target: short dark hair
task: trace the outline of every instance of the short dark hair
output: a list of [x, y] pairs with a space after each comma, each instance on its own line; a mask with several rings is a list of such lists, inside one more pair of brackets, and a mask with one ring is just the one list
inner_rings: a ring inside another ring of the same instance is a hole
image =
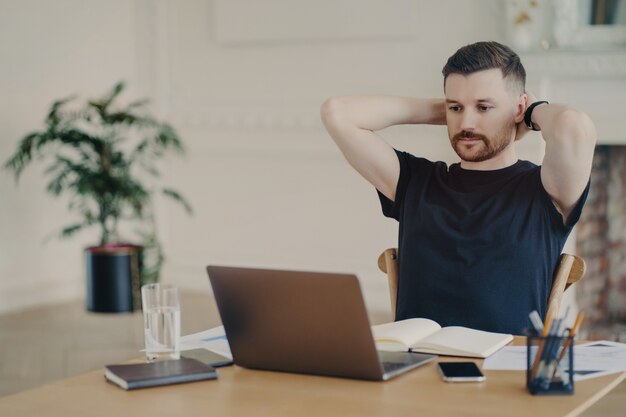
[[448, 60], [442, 71], [444, 78], [444, 89], [447, 77], [451, 74], [456, 73], [465, 75], [488, 69], [499, 68], [502, 72], [504, 78], [509, 80], [516, 86], [520, 88], [520, 92], [524, 93], [525, 89], [526, 73], [518, 55], [510, 48], [497, 42], [491, 41], [484, 41], [467, 45], [457, 50]]

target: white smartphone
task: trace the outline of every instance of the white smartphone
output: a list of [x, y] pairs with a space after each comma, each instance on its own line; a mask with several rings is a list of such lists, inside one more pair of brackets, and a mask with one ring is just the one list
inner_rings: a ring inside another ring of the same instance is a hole
[[480, 382], [485, 381], [485, 377], [477, 365], [473, 362], [438, 362], [438, 368], [443, 380], [447, 382]]

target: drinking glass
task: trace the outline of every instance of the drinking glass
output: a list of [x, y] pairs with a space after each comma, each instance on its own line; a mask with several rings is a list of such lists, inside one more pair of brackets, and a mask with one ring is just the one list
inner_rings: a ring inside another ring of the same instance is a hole
[[177, 288], [170, 285], [164, 285], [156, 283], [144, 285], [141, 289], [144, 326], [145, 349], [148, 362], [161, 360], [180, 359], [180, 306]]

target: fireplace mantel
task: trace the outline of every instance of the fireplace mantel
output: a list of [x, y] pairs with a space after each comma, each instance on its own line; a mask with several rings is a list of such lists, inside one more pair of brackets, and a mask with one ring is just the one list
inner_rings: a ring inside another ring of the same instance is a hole
[[527, 72], [527, 87], [539, 97], [555, 102], [566, 103], [583, 110], [591, 116], [597, 127], [599, 144], [619, 144], [626, 145], [626, 123], [625, 119], [626, 103], [626, 49], [603, 49], [599, 50], [553, 50], [522, 54], [521, 58]]

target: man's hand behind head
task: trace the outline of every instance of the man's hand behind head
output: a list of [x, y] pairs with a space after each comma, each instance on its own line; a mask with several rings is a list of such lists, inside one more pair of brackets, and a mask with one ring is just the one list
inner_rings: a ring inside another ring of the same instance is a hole
[[[530, 131], [530, 130], [526, 125], [522, 118], [522, 122], [517, 123], [517, 128], [516, 132], [515, 141], [520, 140], [524, 135]], [[527, 98], [526, 102], [526, 106], [524, 110], [524, 113], [529, 106], [537, 100], [536, 96], [530, 91], [526, 91]]]

